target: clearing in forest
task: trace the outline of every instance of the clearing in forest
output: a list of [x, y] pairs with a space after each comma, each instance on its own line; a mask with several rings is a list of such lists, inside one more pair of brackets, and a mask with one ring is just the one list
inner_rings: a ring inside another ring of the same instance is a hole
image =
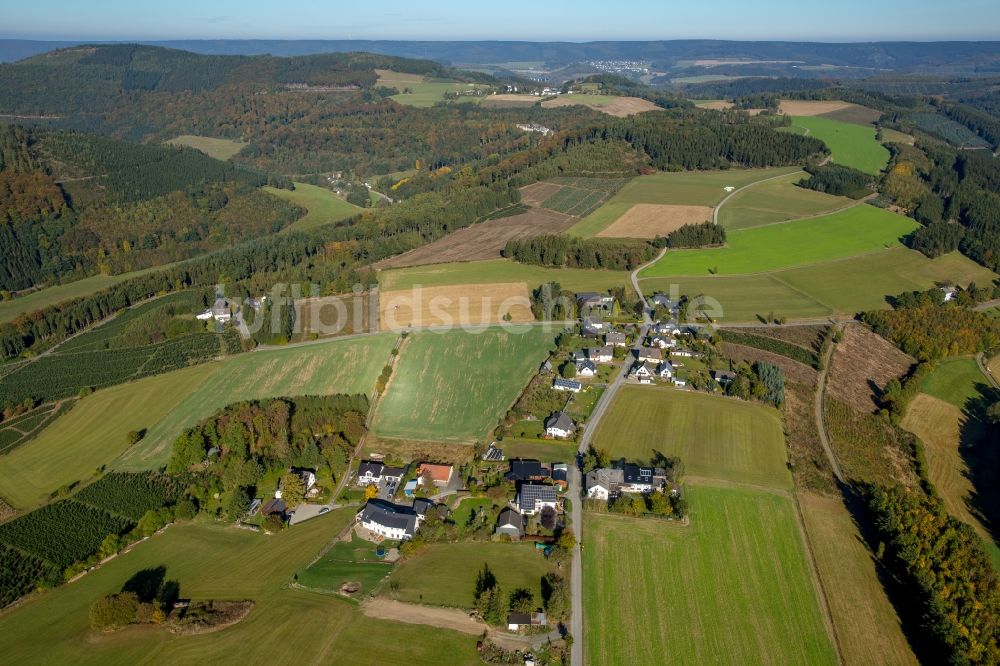
[[739, 488], [687, 485], [691, 519], [689, 527], [666, 521], [587, 513], [583, 532], [584, 606], [586, 654], [590, 663], [612, 666], [661, 663], [668, 654], [671, 662], [699, 664], [836, 664], [836, 655], [826, 628], [791, 498], [784, 495]]
[[617, 117], [624, 117], [660, 109], [655, 103], [641, 98], [604, 95], [574, 94], [572, 95], [561, 95], [553, 99], [544, 100], [540, 105], [544, 108], [554, 108], [577, 105], [581, 105], [606, 114]]
[[411, 335], [403, 350], [387, 391], [378, 404], [372, 430], [377, 436], [432, 441], [472, 441], [486, 436], [512, 404], [529, 378], [551, 349], [558, 331], [547, 330], [546, 326], [520, 325], [517, 330], [485, 329], [474, 331], [418, 332]]
[[221, 161], [226, 161], [241, 151], [248, 143], [228, 139], [191, 135], [181, 135], [166, 142], [172, 145], [191, 147]]
[[886, 167], [889, 159], [889, 151], [877, 140], [876, 131], [873, 127], [844, 122], [823, 117], [795, 116], [792, 120], [793, 125], [809, 130], [811, 136], [822, 140], [831, 151], [833, 162], [872, 174], [877, 174]]
[[463, 285], [417, 288], [412, 290], [386, 291], [380, 292], [380, 317], [379, 322], [381, 330], [401, 330], [437, 326], [453, 326], [528, 322], [534, 319], [527, 285], [523, 282], [475, 285], [471, 284]]
[[685, 225], [698, 224], [712, 220], [713, 208], [705, 206], [662, 205], [654, 204], [635, 204], [615, 222], [595, 235], [599, 237], [626, 238], [637, 238], [652, 239], [658, 237], [663, 237]]
[[331, 191], [324, 188], [303, 183], [295, 183], [295, 190], [289, 190], [271, 187], [263, 188], [269, 193], [306, 209], [307, 213], [286, 228], [281, 231], [287, 233], [298, 231], [307, 231], [328, 224], [346, 219], [359, 213], [362, 209], [338, 197]]

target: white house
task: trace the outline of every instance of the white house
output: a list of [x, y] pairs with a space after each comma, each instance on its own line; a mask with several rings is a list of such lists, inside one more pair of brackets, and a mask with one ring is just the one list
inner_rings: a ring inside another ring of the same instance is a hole
[[530, 483], [522, 483], [519, 487], [516, 500], [517, 508], [522, 514], [529, 515], [535, 514], [547, 507], [558, 509], [558, 497], [555, 486]]
[[614, 331], [608, 331], [605, 336], [605, 346], [622, 347], [626, 347], [626, 337], [625, 333]]
[[662, 380], [673, 380], [675, 376], [675, 371], [673, 366], [668, 359], [658, 365], [655, 372], [657, 377], [658, 377]]
[[577, 376], [590, 378], [596, 376], [597, 370], [595, 363], [589, 360], [582, 360], [576, 364], [576, 370]]
[[655, 336], [650, 341], [650, 346], [661, 349], [661, 350], [674, 347], [677, 343], [675, 339], [671, 337], [661, 336]]
[[729, 386], [736, 377], [736, 373], [729, 371], [711, 371], [712, 378], [722, 386]]
[[571, 437], [575, 430], [575, 426], [572, 420], [563, 412], [556, 412], [545, 421], [546, 434], [552, 437], [561, 438]]
[[362, 461], [359, 466], [357, 477], [357, 484], [361, 486], [371, 485], [380, 483], [383, 477], [382, 472], [384, 464], [378, 461]]
[[582, 384], [576, 381], [560, 378], [556, 378], [553, 382], [552, 390], [561, 391], [567, 391], [577, 393], [582, 389]]
[[674, 356], [689, 358], [693, 358], [695, 356], [695, 352], [688, 348], [684, 347], [680, 347], [672, 350], [670, 354]]
[[212, 307], [197, 315], [196, 318], [200, 320], [214, 320], [225, 323], [229, 321], [232, 317], [229, 303], [225, 298], [218, 297]]
[[638, 360], [641, 362], [647, 362], [658, 363], [663, 360], [663, 356], [661, 350], [655, 347], [641, 347], [638, 352]]
[[654, 367], [650, 364], [637, 361], [633, 366], [631, 372], [631, 376], [641, 384], [651, 384], [653, 381], [655, 373]]
[[618, 494], [624, 475], [622, 469], [600, 468], [587, 473], [585, 479], [585, 487], [588, 498], [607, 501], [613, 496]]
[[404, 540], [411, 539], [415, 534], [422, 519], [413, 508], [381, 500], [374, 499], [368, 501], [357, 515], [356, 521], [363, 527], [371, 532], [387, 539], [398, 540]]
[[603, 346], [605, 347], [591, 348], [587, 350], [587, 355], [589, 360], [595, 363], [609, 363], [613, 361], [613, 348], [610, 346]]

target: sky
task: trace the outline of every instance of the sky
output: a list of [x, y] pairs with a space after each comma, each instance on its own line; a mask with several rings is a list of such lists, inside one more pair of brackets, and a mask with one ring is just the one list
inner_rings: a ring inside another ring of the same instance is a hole
[[479, 0], [377, 0], [373, 2], [334, 0], [49, 0], [42, 1], [0, 0], [0, 38], [91, 40], [228, 39], [364, 39], [576, 41], [708, 38], [742, 40], [846, 41], [955, 39], [959, 40], [1000, 39], [1000, 0], [826, 0], [697, 0], [575, 1], [509, 0], [486, 2]]

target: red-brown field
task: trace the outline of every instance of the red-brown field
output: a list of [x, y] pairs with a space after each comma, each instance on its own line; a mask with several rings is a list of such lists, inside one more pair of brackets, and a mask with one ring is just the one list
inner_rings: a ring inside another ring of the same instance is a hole
[[545, 209], [533, 209], [525, 213], [509, 217], [485, 221], [457, 231], [429, 244], [375, 264], [376, 269], [396, 268], [439, 263], [497, 259], [501, 257], [501, 251], [509, 240], [564, 232], [577, 221], [574, 217]]

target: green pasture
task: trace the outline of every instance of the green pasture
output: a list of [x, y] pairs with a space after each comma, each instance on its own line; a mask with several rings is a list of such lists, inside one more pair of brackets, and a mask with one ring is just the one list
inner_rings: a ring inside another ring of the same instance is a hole
[[242, 354], [207, 366], [214, 370], [209, 377], [187, 390], [183, 400], [163, 417], [147, 420], [148, 434], [141, 442], [122, 454], [114, 467], [129, 470], [158, 468], [169, 460], [171, 444], [182, 432], [223, 407], [235, 402], [285, 396], [371, 393], [376, 379], [389, 358], [395, 339], [394, 333], [325, 342]]
[[835, 163], [851, 167], [872, 174], [876, 174], [886, 167], [889, 159], [889, 151], [876, 139], [876, 131], [873, 127], [853, 124], [816, 116], [797, 116], [792, 118], [793, 126], [801, 127], [809, 130], [810, 135], [823, 141], [830, 150]]
[[[418, 663], [479, 664], [474, 638], [451, 631], [368, 618], [352, 602], [330, 595], [289, 588], [294, 574], [303, 567], [355, 517], [350, 508], [317, 518], [272, 536], [208, 524], [179, 524], [145, 542], [74, 583], [50, 591], [0, 616], [0, 648], [11, 663], [67, 663], [109, 666], [143, 663], [332, 663], [349, 654], [351, 664]], [[181, 597], [196, 600], [253, 600], [256, 606], [245, 620], [221, 631], [197, 635], [177, 635], [158, 627], [133, 627], [114, 633], [96, 633], [89, 628], [88, 610], [99, 597], [120, 591], [123, 584], [138, 572], [163, 566], [165, 579], [179, 583]], [[370, 642], [373, 636], [379, 637], [377, 650], [358, 650], [358, 646]]]
[[387, 390], [379, 403], [372, 429], [378, 436], [422, 440], [469, 441], [485, 437], [515, 400], [530, 376], [554, 345], [555, 332], [544, 326], [520, 326], [515, 332], [495, 328], [476, 331], [451, 330], [444, 332], [414, 332], [402, 348], [401, 356]]
[[805, 177], [805, 173], [794, 173], [786, 177], [755, 185], [733, 196], [719, 211], [718, 223], [730, 231], [782, 222], [830, 212], [854, 204], [852, 200], [800, 187], [795, 184]]
[[598, 428], [593, 441], [595, 447], [605, 449], [614, 458], [622, 457], [648, 463], [656, 451], [669, 457], [678, 456], [682, 461], [685, 474], [722, 480], [788, 489], [792, 488], [792, 479], [787, 467], [787, 458], [780, 414], [774, 410], [758, 404], [698, 392], [680, 391], [667, 387], [623, 386]]
[[918, 226], [912, 219], [881, 209], [866, 205], [859, 205], [828, 215], [761, 227], [729, 232], [725, 247], [669, 251], [662, 259], [642, 272], [643, 278], [659, 276], [757, 273], [813, 264], [862, 254], [898, 245], [898, 239]]
[[169, 144], [194, 148], [218, 160], [226, 161], [238, 153], [248, 144], [228, 139], [191, 135], [182, 135], [168, 141]]
[[333, 192], [322, 187], [295, 182], [295, 190], [289, 190], [270, 187], [263, 188], [269, 193], [299, 206], [307, 210], [305, 215], [286, 228], [282, 232], [305, 231], [348, 218], [358, 213], [361, 209], [336, 196]]
[[379, 271], [380, 288], [384, 291], [410, 289], [420, 286], [428, 287], [479, 284], [525, 282], [530, 289], [551, 281], [558, 282], [565, 289], [576, 291], [603, 291], [616, 287], [625, 287], [630, 277], [627, 271], [546, 268], [502, 259], [494, 260], [437, 264]]
[[837, 664], [837, 658], [823, 618], [792, 501], [785, 495], [743, 489], [688, 485], [691, 525], [685, 526], [666, 521], [595, 514], [586, 514], [583, 537], [585, 648], [588, 663], [612, 666], [661, 663], [702, 664]]

